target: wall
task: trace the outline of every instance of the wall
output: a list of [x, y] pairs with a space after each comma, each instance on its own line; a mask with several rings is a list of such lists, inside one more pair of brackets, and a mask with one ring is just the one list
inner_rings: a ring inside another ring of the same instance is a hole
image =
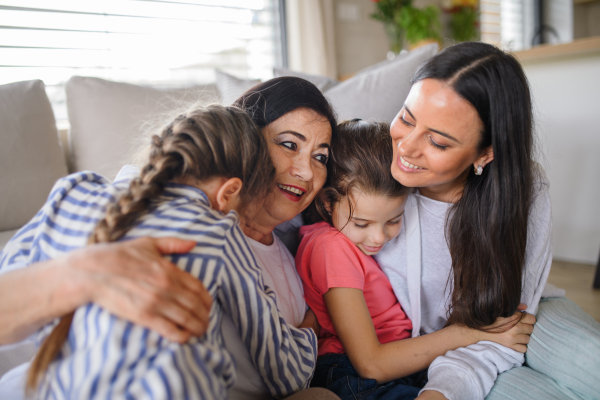
[[574, 30], [573, 35], [575, 39], [600, 35], [600, 0], [596, 0], [592, 1], [583, 1], [575, 2], [574, 6], [573, 19], [574, 19], [573, 24]]
[[[335, 24], [336, 59], [339, 77], [343, 78], [353, 74], [362, 69], [385, 59], [388, 51], [388, 43], [384, 28], [382, 23], [371, 18], [370, 14], [374, 12], [375, 6], [373, 2], [369, 0], [334, 0]], [[424, 7], [430, 4], [435, 4], [441, 7], [442, 0], [416, 0], [412, 3], [418, 7]]]
[[553, 231], [554, 257], [561, 260], [596, 264], [600, 250], [600, 51], [593, 55], [524, 63], [525, 71], [531, 84], [540, 148], [544, 155], [542, 161], [551, 184], [550, 191], [553, 209]]
[[361, 0], [335, 0], [334, 4], [335, 10], [335, 27], [336, 59], [339, 77], [344, 77], [354, 73], [361, 69], [385, 59], [388, 48], [387, 38], [382, 23], [369, 17], [376, 8], [371, 1]]

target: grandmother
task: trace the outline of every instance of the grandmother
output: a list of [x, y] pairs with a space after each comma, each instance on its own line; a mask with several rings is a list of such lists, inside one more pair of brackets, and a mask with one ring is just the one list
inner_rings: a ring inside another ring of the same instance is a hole
[[[173, 341], [185, 342], [193, 335], [201, 335], [205, 331], [212, 300], [198, 281], [165, 260], [161, 255], [188, 251], [194, 244], [166, 237], [162, 239], [148, 238], [119, 243], [96, 245], [72, 252], [59, 259], [44, 261], [31, 266], [11, 265], [12, 270], [0, 276], [0, 293], [4, 293], [0, 306], [0, 320], [5, 321], [0, 328], [0, 344], [13, 343], [24, 339], [55, 318], [62, 316], [89, 302], [96, 302], [114, 314], [155, 330]], [[278, 307], [284, 319], [295, 326], [318, 328], [314, 314], [306, 311], [301, 282], [296, 272], [293, 256], [272, 231], [276, 226], [297, 216], [308, 206], [325, 183], [332, 136], [335, 132], [336, 120], [331, 106], [314, 85], [300, 78], [284, 77], [272, 79], [253, 88], [236, 101], [262, 129], [268, 143], [270, 155], [276, 168], [276, 177], [274, 185], [254, 223], [243, 227], [263, 272], [266, 285], [275, 291]], [[223, 319], [223, 329], [226, 345], [236, 361], [238, 378], [230, 393], [231, 399], [263, 399], [269, 397], [269, 392], [255, 368], [230, 317]], [[336, 399], [335, 395], [323, 389], [310, 389], [291, 396], [296, 400], [307, 398]], [[0, 390], [11, 390], [27, 371], [25, 365], [10, 374], [11, 383]], [[18, 388], [11, 396], [23, 397]]]

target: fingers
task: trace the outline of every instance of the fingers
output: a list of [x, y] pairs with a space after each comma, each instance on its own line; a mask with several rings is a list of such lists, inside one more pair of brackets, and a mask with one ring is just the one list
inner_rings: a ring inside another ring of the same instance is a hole
[[88, 254], [95, 254], [88, 278], [91, 282], [91, 299], [113, 314], [156, 331], [163, 336], [177, 342], [186, 341], [193, 335], [202, 336], [208, 327], [212, 299], [209, 293], [200, 281], [179, 268], [162, 255], [163, 253], [186, 252], [195, 247], [195, 242], [171, 238], [140, 238], [129, 241], [110, 244], [88, 246]]
[[526, 313], [525, 312], [520, 321], [521, 323], [528, 324], [532, 325], [535, 324], [536, 320], [535, 316], [531, 314]]
[[185, 343], [192, 337], [192, 333], [180, 327], [166, 319], [156, 315], [148, 314], [141, 316], [140, 321], [136, 322], [140, 325], [157, 332], [160, 335], [171, 341], [179, 343]]
[[529, 343], [530, 339], [530, 335], [528, 334], [519, 334], [521, 335], [516, 335], [516, 343], [519, 344], [526, 345]]
[[527, 350], [527, 346], [525, 345], [520, 344], [516, 344], [510, 347], [515, 351], [525, 354]]
[[195, 245], [195, 241], [184, 240], [176, 238], [170, 237], [165, 237], [163, 238], [148, 238], [153, 246], [163, 255], [187, 253], [193, 249]]
[[184, 271], [182, 271], [175, 267], [180, 276], [181, 287], [190, 291], [196, 295], [202, 302], [203, 307], [209, 309], [211, 308], [213, 299], [201, 281], [200, 281]]
[[534, 329], [534, 326], [529, 324], [525, 324], [519, 323], [516, 328], [518, 333], [521, 334], [531, 335]]
[[525, 311], [526, 310], [528, 306], [525, 304], [524, 303], [520, 303], [517, 309], [517, 310], [521, 311]]

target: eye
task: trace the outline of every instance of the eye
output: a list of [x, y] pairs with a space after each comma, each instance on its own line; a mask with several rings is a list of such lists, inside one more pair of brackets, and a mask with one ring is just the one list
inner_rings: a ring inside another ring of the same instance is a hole
[[369, 225], [370, 224], [359, 225], [361, 224], [354, 223], [355, 227], [360, 228], [358, 229], [363, 229], [368, 227]]
[[280, 142], [279, 145], [291, 150], [295, 151], [297, 148], [297, 144], [293, 142], [289, 141], [283, 141], [285, 142]]
[[325, 165], [326, 164], [328, 160], [328, 156], [324, 154], [317, 154], [314, 158], [319, 162]]
[[401, 117], [400, 118], [400, 119], [404, 125], [409, 126], [414, 126], [414, 125], [405, 120], [403, 116]]
[[415, 125], [409, 122], [405, 119], [405, 113], [403, 113], [400, 118], [401, 122], [405, 125], [408, 126], [413, 126]]
[[429, 140], [432, 145], [436, 148], [440, 149], [441, 150], [446, 150], [448, 146], [444, 146], [439, 144], [435, 142], [431, 136], [429, 136]]
[[402, 218], [399, 218], [399, 219], [392, 221], [388, 221], [388, 224], [394, 226], [392, 225], [396, 225], [399, 224], [402, 220]]

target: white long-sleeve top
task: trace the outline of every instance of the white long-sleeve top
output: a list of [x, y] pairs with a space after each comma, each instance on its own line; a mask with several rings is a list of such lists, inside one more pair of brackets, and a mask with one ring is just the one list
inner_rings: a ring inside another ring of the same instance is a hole
[[[452, 288], [451, 267], [452, 261], [444, 233], [447, 212], [453, 204], [436, 201], [414, 193], [408, 197], [402, 229], [399, 236], [387, 244], [375, 258], [390, 280], [395, 293], [413, 324], [413, 337], [433, 332], [442, 328], [447, 320], [447, 312]], [[489, 392], [499, 374], [524, 363], [524, 355], [500, 345], [487, 341], [450, 351], [434, 360], [429, 369], [429, 381], [423, 390], [437, 390], [451, 400], [483, 399]], [[529, 216], [527, 242], [521, 302], [528, 305], [527, 312], [535, 315], [550, 270], [552, 258], [551, 231], [551, 207], [547, 180], [541, 176], [537, 185]]]

